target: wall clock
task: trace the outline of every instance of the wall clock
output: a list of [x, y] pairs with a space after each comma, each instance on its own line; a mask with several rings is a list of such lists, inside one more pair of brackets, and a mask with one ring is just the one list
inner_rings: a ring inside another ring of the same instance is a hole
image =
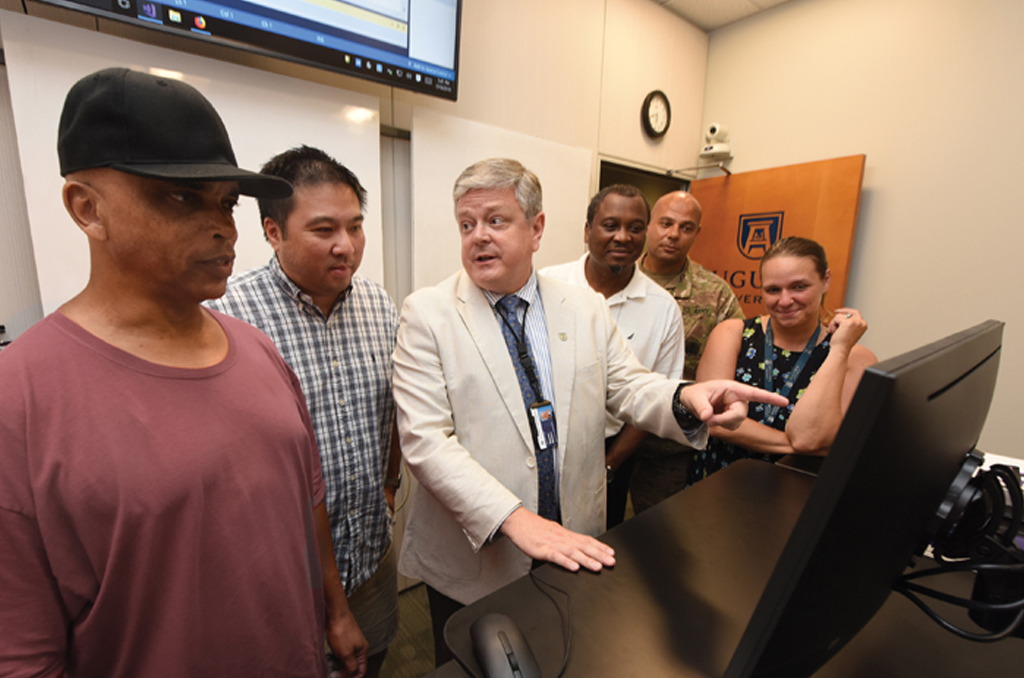
[[641, 109], [641, 118], [644, 131], [650, 137], [656, 139], [665, 135], [669, 128], [671, 120], [671, 108], [667, 97], [661, 90], [656, 90], [649, 93], [644, 100]]

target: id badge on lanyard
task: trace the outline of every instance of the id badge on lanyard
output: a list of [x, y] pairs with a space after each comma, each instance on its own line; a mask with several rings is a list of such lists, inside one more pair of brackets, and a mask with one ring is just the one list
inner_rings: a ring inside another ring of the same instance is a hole
[[531, 422], [531, 427], [538, 450], [545, 450], [558, 444], [553, 406], [548, 400], [533, 403], [530, 407], [529, 414]]

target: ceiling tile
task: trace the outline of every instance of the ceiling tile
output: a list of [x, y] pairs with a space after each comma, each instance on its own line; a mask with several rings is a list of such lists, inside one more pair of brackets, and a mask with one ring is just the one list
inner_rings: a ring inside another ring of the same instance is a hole
[[708, 32], [781, 4], [790, 0], [652, 0], [685, 19], [699, 28]]

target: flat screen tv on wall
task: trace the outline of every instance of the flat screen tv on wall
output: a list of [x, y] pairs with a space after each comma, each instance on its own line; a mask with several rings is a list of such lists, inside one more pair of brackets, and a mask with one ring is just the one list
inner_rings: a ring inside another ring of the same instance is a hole
[[36, 0], [41, 2], [135, 25], [256, 52], [450, 100], [457, 99], [461, 0]]

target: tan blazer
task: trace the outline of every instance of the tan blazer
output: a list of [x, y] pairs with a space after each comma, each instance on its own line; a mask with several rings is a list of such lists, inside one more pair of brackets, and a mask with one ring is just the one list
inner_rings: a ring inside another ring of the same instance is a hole
[[[461, 271], [435, 287], [416, 291], [404, 303], [394, 358], [394, 389], [403, 457], [421, 485], [412, 498], [400, 561], [402, 573], [421, 579], [450, 598], [468, 604], [527, 573], [532, 560], [496, 531], [505, 518], [520, 505], [537, 512], [537, 469], [530, 429], [523, 401], [499, 323], [482, 291]], [[688, 443], [671, 413], [671, 399], [678, 383], [648, 372], [633, 356], [612, 319], [604, 300], [591, 290], [538, 275], [539, 289], [545, 312], [552, 364], [558, 437], [559, 488], [563, 526], [594, 537], [605, 530], [606, 510], [604, 451], [605, 406], [618, 417], [656, 435]], [[703, 429], [694, 444], [702, 446], [707, 437]]]

